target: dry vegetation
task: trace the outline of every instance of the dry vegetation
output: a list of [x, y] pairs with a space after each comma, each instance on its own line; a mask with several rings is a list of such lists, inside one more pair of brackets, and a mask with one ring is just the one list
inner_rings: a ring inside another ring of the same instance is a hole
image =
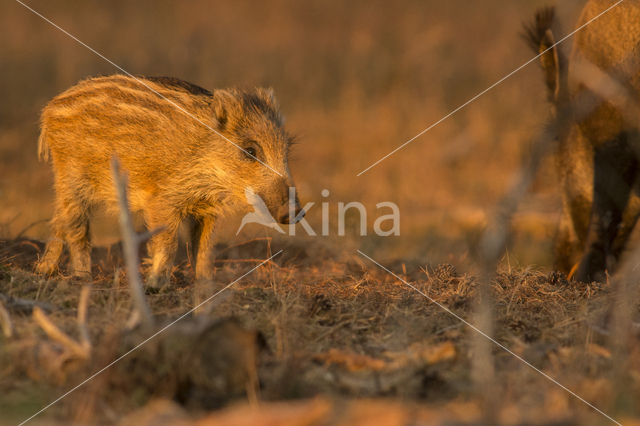
[[[220, 240], [214, 283], [195, 285], [190, 257], [183, 246], [169, 290], [146, 295], [159, 326], [170, 322], [280, 249], [283, 253], [215, 298], [201, 316], [187, 318], [42, 414], [39, 421], [140, 424], [325, 424], [602, 424], [605, 418], [498, 347], [492, 347], [496, 369], [489, 392], [478, 392], [472, 377], [473, 331], [424, 297], [356, 254], [358, 246], [430, 297], [471, 322], [479, 281], [473, 247], [493, 208], [532, 148], [527, 144], [544, 123], [547, 113], [540, 71], [533, 64], [366, 175], [355, 174], [528, 59], [530, 55], [517, 34], [541, 1], [501, 1], [299, 2], [280, 0], [266, 3], [244, 2], [28, 2], [35, 8], [131, 72], [150, 75], [173, 75], [206, 87], [273, 85], [291, 127], [300, 137], [291, 167], [303, 202], [316, 201], [308, 221], [319, 230], [321, 190], [327, 187], [332, 210], [338, 201], [362, 201], [373, 214], [377, 201], [395, 201], [402, 212], [401, 237], [275, 238], [258, 228], [233, 236], [239, 220], [230, 217]], [[81, 284], [63, 274], [47, 279], [31, 273], [47, 235], [53, 200], [49, 167], [36, 161], [37, 115], [48, 99], [86, 76], [113, 73], [112, 67], [10, 0], [0, 5], [0, 59], [0, 258], [0, 300], [12, 322], [13, 336], [0, 335], [0, 424], [21, 421], [146, 338], [142, 331], [128, 329], [132, 306], [116, 225], [106, 220], [95, 225], [94, 270], [88, 315], [91, 358], [66, 357], [62, 347], [45, 334], [32, 316], [33, 301], [69, 336], [80, 340], [76, 320]], [[549, 164], [544, 163], [533, 189], [518, 209], [507, 251], [489, 288], [494, 298], [495, 337], [499, 342], [626, 425], [639, 415], [640, 367], [636, 344], [622, 367], [611, 349], [611, 285], [570, 283], [550, 270], [550, 242], [559, 213], [559, 198]], [[570, 29], [582, 1], [561, 2], [561, 18]], [[254, 367], [260, 385], [251, 384]]]
[[[264, 258], [277, 247], [285, 250], [282, 256], [242, 280], [214, 301], [209, 317], [224, 324], [231, 318], [245, 329], [260, 332], [258, 343], [259, 405], [253, 408], [271, 416], [293, 416], [295, 424], [321, 424], [374, 398], [383, 398], [391, 417], [476, 423], [482, 420], [482, 401], [475, 396], [469, 372], [471, 329], [384, 272], [369, 267], [353, 255], [345, 254], [339, 263], [325, 255], [309, 256], [316, 248], [259, 240], [225, 251], [241, 258]], [[616, 407], [629, 415], [629, 401], [619, 400], [611, 381], [612, 357], [606, 346], [607, 324], [604, 306], [609, 292], [606, 285], [571, 283], [552, 273], [521, 269], [501, 271], [492, 287], [496, 300], [497, 340], [600, 407]], [[206, 411], [245, 398], [245, 383], [238, 384], [234, 377], [242, 375], [243, 363], [230, 361], [229, 350], [236, 357], [253, 347], [251, 343], [229, 343], [239, 330], [223, 331], [224, 343], [216, 338], [188, 347], [192, 356], [207, 347], [207, 365], [193, 365], [185, 358], [170, 366], [158, 362], [169, 348], [149, 343], [46, 413], [48, 419], [73, 418], [89, 421], [112, 421], [152, 400], [162, 398], [177, 401], [173, 404], [155, 402], [152, 411], [177, 410], [184, 417], [206, 418], [214, 422], [233, 415], [233, 408], [207, 415]], [[28, 314], [13, 311], [16, 339], [4, 339], [2, 382], [3, 409], [17, 420], [109, 362], [143, 337], [138, 333], [117, 344], [113, 334], [125, 329], [132, 301], [115, 251], [98, 254], [89, 310], [89, 327], [96, 352], [90, 365], [68, 365], [50, 372], [47, 364], [38, 364], [45, 336]], [[506, 423], [556, 423], [579, 424], [599, 420], [591, 410], [506, 353], [495, 348], [497, 374], [494, 391], [503, 402], [494, 415]], [[29, 240], [2, 241], [0, 256], [5, 267], [0, 284], [1, 295], [48, 302], [54, 308], [50, 318], [73, 336], [79, 285], [65, 278], [43, 280], [28, 272], [43, 245]], [[413, 265], [403, 278], [462, 317], [469, 319], [477, 281], [446, 263], [435, 267]], [[176, 272], [176, 285], [168, 292], [147, 295], [151, 307], [161, 324], [177, 317], [193, 304], [192, 267], [185, 258]], [[215, 279], [222, 287], [250, 268], [246, 265], [222, 262]], [[362, 419], [363, 424], [376, 424], [375, 411]], [[183, 377], [207, 373], [206, 383]], [[270, 405], [275, 401], [303, 399], [291, 405]], [[351, 398], [368, 398], [364, 401], [345, 406]], [[181, 344], [173, 344], [170, 349], [178, 352]], [[296, 404], [309, 405], [295, 412]], [[323, 406], [317, 414], [310, 406]]]

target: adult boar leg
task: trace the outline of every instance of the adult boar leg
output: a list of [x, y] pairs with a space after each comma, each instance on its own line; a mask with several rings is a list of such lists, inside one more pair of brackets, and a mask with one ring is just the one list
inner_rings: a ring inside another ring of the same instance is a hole
[[[613, 254], [617, 264], [624, 251], [637, 222], [640, 217], [640, 201], [637, 196], [629, 199], [626, 209], [623, 211], [622, 221], [617, 236], [613, 243]], [[634, 173], [632, 178], [631, 189], [632, 193], [638, 194], [640, 187], [640, 136], [640, 132], [634, 131], [629, 133], [628, 143], [636, 161]]]
[[623, 217], [618, 234], [613, 244], [613, 255], [617, 263], [622, 255], [626, 247], [635, 226], [639, 218], [639, 214], [630, 203], [627, 208]]
[[169, 282], [170, 272], [173, 265], [177, 248], [177, 232], [180, 222], [179, 218], [169, 218], [159, 215], [153, 211], [146, 211], [145, 216], [148, 229], [156, 229], [164, 226], [162, 231], [154, 235], [151, 239], [148, 244], [149, 253], [151, 258], [151, 266], [148, 277], [148, 285], [155, 288], [162, 288]]
[[554, 269], [561, 271], [568, 275], [574, 266], [576, 254], [580, 249], [577, 239], [573, 230], [571, 217], [566, 206], [563, 210], [561, 221], [557, 229], [554, 241]]
[[590, 223], [587, 236], [585, 253], [579, 265], [576, 275], [576, 279], [584, 282], [603, 279], [605, 270], [612, 267], [615, 261], [614, 241], [619, 232], [622, 222], [623, 213], [627, 205], [637, 170], [637, 160], [633, 151], [628, 143], [626, 135], [621, 135], [614, 141], [609, 141], [594, 148], [594, 192]]
[[197, 220], [194, 230], [193, 241], [193, 246], [197, 247], [196, 262], [196, 279], [204, 279], [209, 280], [213, 278], [214, 264], [213, 266], [214, 248], [214, 240], [213, 236], [215, 221], [215, 219], [211, 217], [205, 217]]

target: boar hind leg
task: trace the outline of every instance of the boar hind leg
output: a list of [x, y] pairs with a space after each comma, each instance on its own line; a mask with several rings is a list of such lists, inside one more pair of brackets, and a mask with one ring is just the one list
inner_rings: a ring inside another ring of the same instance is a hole
[[196, 260], [196, 279], [204, 279], [209, 280], [213, 278], [214, 264], [213, 266], [214, 248], [214, 240], [213, 236], [215, 219], [211, 217], [204, 217], [206, 218], [197, 219], [196, 224], [193, 230], [193, 248], [197, 247]]
[[74, 276], [85, 278], [91, 278], [91, 265], [89, 231], [89, 217], [88, 208], [78, 201], [58, 198], [56, 202], [56, 207], [52, 224], [54, 236], [48, 243], [43, 258], [37, 266], [37, 272], [49, 274], [55, 270], [63, 250], [63, 240], [68, 244], [71, 261], [71, 271]]
[[155, 288], [160, 288], [168, 284], [171, 270], [173, 265], [177, 249], [177, 232], [180, 222], [179, 218], [169, 218], [161, 216], [153, 211], [146, 211], [145, 216], [148, 229], [154, 229], [163, 227], [163, 230], [152, 237], [148, 244], [148, 249], [151, 259], [151, 267], [148, 276], [148, 285]]
[[629, 201], [630, 194], [634, 183], [638, 167], [638, 162], [633, 151], [629, 145], [625, 134], [617, 139], [603, 144], [594, 149], [594, 194], [590, 222], [587, 235], [585, 251], [577, 270], [576, 279], [585, 282], [604, 279], [604, 272], [611, 269], [615, 262], [617, 255], [614, 243], [622, 226], [623, 213]]
[[91, 278], [91, 259], [90, 255], [91, 251], [89, 223], [89, 217], [87, 208], [74, 202], [66, 204], [63, 210], [62, 219], [64, 226], [65, 239], [68, 245], [71, 259], [71, 267], [73, 275], [78, 277], [87, 278]]
[[64, 234], [55, 218], [51, 222], [53, 237], [47, 242], [44, 255], [43, 256], [36, 265], [35, 269], [37, 273], [41, 274], [50, 275], [54, 273], [57, 270], [60, 258], [64, 248]]

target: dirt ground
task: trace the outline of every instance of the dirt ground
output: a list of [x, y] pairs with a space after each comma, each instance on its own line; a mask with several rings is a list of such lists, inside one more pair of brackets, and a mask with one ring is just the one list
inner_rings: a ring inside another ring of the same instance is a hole
[[[299, 246], [267, 238], [252, 240], [234, 247], [221, 247], [214, 283], [194, 285], [188, 256], [182, 256], [170, 288], [146, 296], [159, 325], [166, 324], [229, 283], [281, 248], [283, 253], [227, 289], [206, 305], [206, 311], [182, 319], [174, 328], [188, 334], [198, 327], [198, 321], [210, 321], [219, 328], [205, 346], [207, 367], [180, 357], [175, 364], [163, 364], [176, 342], [159, 347], [169, 336], [159, 335], [37, 417], [38, 422], [64, 424], [73, 419], [86, 423], [171, 424], [260, 424], [322, 425], [329, 424], [605, 424], [607, 419], [496, 345], [493, 350], [495, 369], [489, 394], [479, 393], [470, 374], [474, 331], [412, 288], [355, 254], [342, 253], [338, 263], [326, 246]], [[637, 416], [640, 372], [637, 353], [624, 381], [617, 379], [613, 354], [607, 349], [609, 285], [568, 282], [560, 274], [504, 267], [492, 283], [495, 306], [495, 336], [497, 341], [605, 412], [625, 422]], [[44, 349], [56, 346], [35, 323], [28, 306], [10, 310], [15, 335], [1, 341], [0, 410], [6, 423], [19, 422], [106, 365], [146, 336], [135, 331], [125, 331], [131, 311], [131, 298], [116, 246], [94, 250], [95, 264], [88, 318], [92, 354], [88, 361], [69, 360], [56, 364]], [[63, 276], [45, 279], [30, 272], [44, 245], [37, 241], [20, 239], [0, 241], [0, 294], [8, 307], [18, 299], [41, 302], [50, 308], [50, 319], [77, 340], [76, 317], [81, 283]], [[472, 275], [458, 273], [453, 266], [392, 263], [386, 265], [407, 282], [460, 317], [471, 320], [477, 281]], [[247, 385], [245, 354], [254, 352], [259, 384], [255, 393]], [[204, 385], [193, 378], [206, 373], [213, 385]], [[239, 343], [238, 334], [252, 337]], [[192, 380], [183, 379], [185, 370]]]

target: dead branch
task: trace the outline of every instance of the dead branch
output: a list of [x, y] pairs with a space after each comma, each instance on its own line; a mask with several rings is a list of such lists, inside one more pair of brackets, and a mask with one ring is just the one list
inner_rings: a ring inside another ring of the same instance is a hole
[[[475, 309], [474, 322], [477, 327], [489, 336], [493, 336], [494, 323], [493, 312], [494, 303], [491, 291], [491, 284], [495, 276], [498, 263], [505, 249], [509, 235], [512, 218], [516, 211], [518, 206], [527, 193], [534, 179], [542, 160], [550, 149], [559, 131], [559, 125], [567, 116], [568, 110], [558, 111], [558, 120], [546, 126], [541, 134], [534, 141], [532, 154], [528, 158], [528, 163], [524, 165], [510, 190], [501, 200], [481, 239], [479, 249], [479, 255], [481, 270]], [[491, 392], [494, 378], [493, 343], [484, 336], [477, 333], [473, 335], [472, 343], [474, 354], [472, 361], [472, 373], [478, 392], [486, 398], [486, 413], [494, 413], [499, 402], [499, 396]]]
[[613, 293], [610, 303], [611, 321], [609, 329], [609, 347], [613, 354], [613, 365], [612, 380], [616, 384], [614, 401], [624, 398], [631, 390], [631, 385], [629, 381], [630, 354], [634, 353], [638, 346], [637, 337], [637, 327], [634, 321], [634, 313], [640, 296], [637, 285], [640, 280], [640, 244], [623, 258], [619, 267], [612, 279], [612, 287]]
[[88, 359], [91, 353], [91, 345], [87, 325], [87, 317], [90, 289], [90, 285], [84, 285], [81, 290], [78, 303], [77, 324], [81, 342], [77, 342], [57, 327], [39, 307], [34, 307], [33, 312], [33, 317], [36, 322], [51, 339], [59, 343], [73, 355], [81, 359]]
[[[611, 316], [609, 344], [613, 354], [613, 381], [616, 385], [616, 394], [613, 401], [622, 399], [631, 390], [628, 378], [629, 362], [629, 354], [633, 353], [636, 342], [634, 334], [634, 323], [633, 312], [639, 298], [637, 284], [640, 279], [640, 246], [637, 246], [623, 257], [612, 280], [613, 293], [610, 308]], [[634, 126], [637, 122], [637, 118], [640, 114], [640, 106], [635, 95], [621, 82], [584, 58], [580, 58], [574, 65], [573, 72], [581, 82], [599, 98], [612, 104], [621, 115], [625, 122]], [[636, 156], [640, 158], [639, 141], [637, 135], [632, 143]]]
[[167, 228], [165, 226], [161, 226], [152, 230], [146, 231], [140, 234], [137, 234], [136, 237], [137, 244], [141, 244], [152, 238], [155, 235], [161, 232]]
[[78, 342], [54, 324], [50, 318], [38, 307], [34, 307], [32, 316], [35, 323], [41, 327], [48, 339], [27, 339], [27, 343], [21, 351], [21, 356], [26, 357], [24, 369], [27, 375], [35, 380], [42, 380], [51, 381], [57, 384], [61, 384], [65, 382], [69, 375], [90, 364], [93, 350], [87, 329], [87, 314], [91, 285], [85, 285], [81, 290], [78, 302], [77, 324], [80, 337]]
[[124, 329], [129, 331], [134, 330], [140, 323], [140, 315], [138, 310], [133, 310], [127, 320], [125, 324]]
[[266, 261], [266, 263], [264, 259], [216, 259], [215, 258], [214, 263], [264, 263], [278, 268], [282, 268], [281, 267], [271, 260]]
[[43, 223], [46, 223], [50, 221], [50, 219], [42, 219], [33, 222], [28, 225], [20, 231], [18, 233], [14, 239], [19, 239], [23, 237], [25, 233], [34, 227]]
[[635, 98], [626, 87], [607, 73], [584, 58], [574, 62], [572, 70], [577, 79], [600, 98], [609, 102], [614, 106], [628, 123], [636, 123], [638, 115], [640, 117], [640, 105]]
[[[526, 195], [536, 175], [542, 160], [551, 149], [555, 140], [561, 138], [570, 121], [579, 122], [590, 115], [603, 101], [611, 102], [622, 114], [626, 121], [634, 123], [640, 111], [640, 106], [628, 90], [606, 73], [586, 61], [576, 63], [576, 72], [579, 78], [596, 96], [583, 92], [567, 105], [562, 105], [556, 112], [556, 116], [543, 130], [533, 142], [532, 151], [511, 188], [498, 204], [495, 212], [480, 241], [479, 254], [482, 271], [478, 291], [478, 303], [476, 307], [476, 325], [491, 336], [493, 327], [492, 307], [493, 303], [490, 288], [499, 260], [504, 252], [509, 235], [511, 222], [519, 204]], [[637, 248], [617, 274], [615, 304], [620, 305], [614, 309], [614, 345], [618, 350], [620, 365], [624, 365], [625, 356], [628, 352], [629, 335], [631, 328], [631, 301], [636, 300], [631, 291], [632, 285], [640, 279], [640, 274], [636, 267], [640, 261], [640, 248]], [[476, 335], [474, 343], [473, 375], [480, 392], [486, 395], [490, 395], [493, 365], [490, 343], [483, 337]]]
[[5, 295], [0, 292], [0, 301], [5, 307], [9, 311], [21, 313], [30, 313], [36, 307], [38, 307], [45, 312], [49, 312], [53, 311], [53, 307], [48, 303], [14, 297]]
[[61, 345], [75, 356], [81, 359], [88, 359], [90, 354], [86, 347], [78, 343], [57, 327], [39, 307], [35, 307], [33, 310], [33, 316], [34, 320], [43, 330], [47, 335], [47, 336]]
[[[582, 92], [570, 105], [562, 105], [556, 112], [554, 119], [546, 125], [533, 141], [532, 150], [510, 189], [500, 201], [481, 238], [478, 253], [482, 270], [479, 284], [475, 318], [476, 325], [491, 337], [493, 333], [493, 301], [491, 291], [491, 283], [495, 275], [498, 263], [505, 250], [509, 236], [512, 219], [519, 205], [526, 195], [533, 182], [544, 157], [551, 151], [554, 142], [560, 138], [571, 120], [580, 121], [593, 112], [601, 102]], [[492, 345], [485, 337], [475, 334], [474, 339], [473, 376], [481, 393], [495, 399], [491, 391], [493, 377], [493, 366]]]
[[221, 249], [218, 253], [222, 253], [231, 249], [241, 247], [248, 244], [259, 241], [267, 241], [269, 244], [272, 240], [272, 237], [256, 237], [239, 243], [230, 245]]
[[9, 313], [0, 299], [0, 325], [4, 334], [7, 339], [13, 336], [13, 325]]
[[91, 353], [91, 345], [88, 331], [87, 326], [87, 317], [88, 305], [90, 293], [90, 286], [84, 285], [81, 291], [78, 306], [77, 321], [78, 329], [80, 337], [80, 345], [87, 353]]
[[127, 192], [127, 175], [121, 171], [119, 162], [116, 156], [114, 155], [111, 162], [112, 173], [118, 197], [120, 215], [121, 233], [122, 233], [125, 262], [127, 266], [130, 288], [135, 307], [140, 313], [142, 325], [148, 330], [153, 329], [154, 323], [149, 306], [147, 305], [144, 293], [142, 281], [139, 271], [140, 262], [138, 256], [138, 248], [140, 241], [140, 237], [135, 231], [129, 207]]

